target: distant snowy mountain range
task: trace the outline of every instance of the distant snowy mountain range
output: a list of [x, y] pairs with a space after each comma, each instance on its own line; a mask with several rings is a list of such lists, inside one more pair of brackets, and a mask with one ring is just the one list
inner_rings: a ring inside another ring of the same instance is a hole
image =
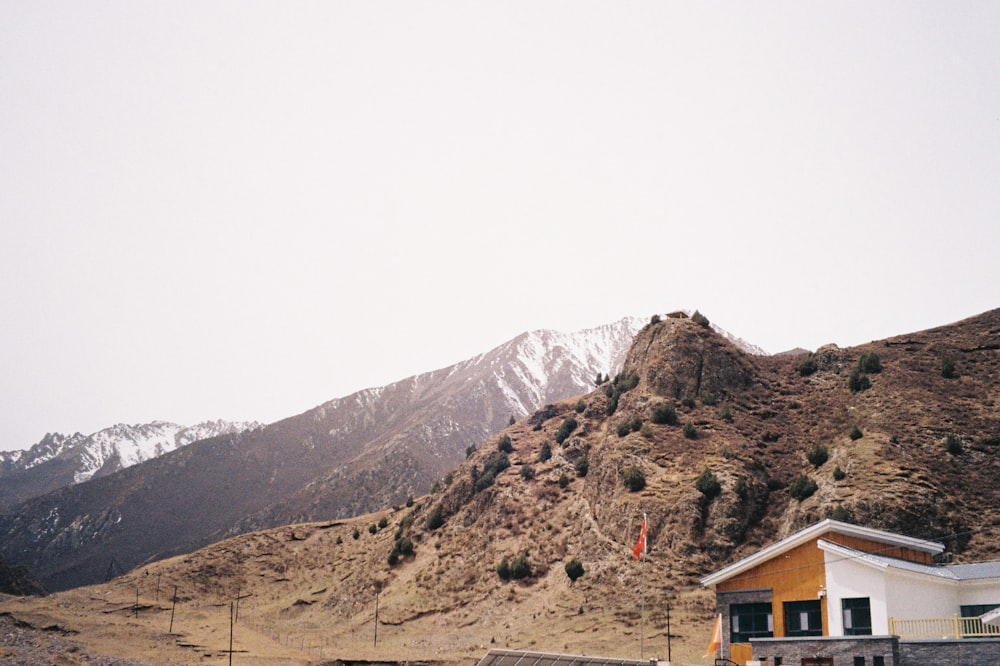
[[218, 420], [204, 422], [191, 427], [160, 421], [135, 425], [117, 424], [89, 435], [49, 433], [28, 450], [0, 453], [0, 506], [41, 495], [63, 486], [74, 484], [107, 475], [157, 457], [193, 442], [221, 435], [233, 434], [262, 426], [255, 422], [231, 422]]

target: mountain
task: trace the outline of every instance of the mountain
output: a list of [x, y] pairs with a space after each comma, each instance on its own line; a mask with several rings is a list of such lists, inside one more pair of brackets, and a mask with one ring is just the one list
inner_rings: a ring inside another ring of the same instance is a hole
[[[494, 646], [566, 653], [637, 657], [643, 639], [649, 654], [665, 657], [668, 608], [675, 661], [699, 661], [714, 620], [714, 596], [699, 585], [699, 578], [825, 516], [941, 542], [953, 562], [995, 559], [1000, 549], [1000, 412], [1000, 309], [955, 323], [846, 349], [828, 345], [809, 355], [754, 357], [694, 320], [667, 318], [640, 329], [617, 377], [584, 395], [553, 402], [482, 441], [431, 493], [369, 515], [273, 528], [229, 538], [180, 557], [149, 564], [97, 588], [75, 590], [45, 598], [0, 606], [79, 633], [76, 638], [107, 636], [113, 623], [121, 655], [189, 663], [219, 652], [228, 631], [233, 600], [244, 599], [235, 645], [261, 663], [305, 664], [340, 659], [467, 664]], [[179, 590], [178, 641], [163, 641], [166, 604], [154, 604], [154, 586]], [[648, 554], [640, 565], [631, 555], [644, 515], [648, 522]], [[572, 582], [565, 566], [578, 561], [583, 574]]]
[[51, 590], [103, 580], [113, 560], [125, 570], [149, 560], [189, 551], [227, 535], [298, 521], [344, 518], [402, 502], [428, 490], [466, 456], [466, 451], [519, 417], [552, 402], [590, 391], [598, 373], [609, 376], [619, 368], [642, 320], [631, 316], [616, 323], [572, 333], [541, 331], [525, 333], [491, 351], [443, 369], [418, 375], [383, 387], [363, 390], [262, 428], [209, 438], [118, 472], [10, 506], [0, 516], [0, 543], [7, 560], [27, 566]]
[[132, 425], [119, 424], [85, 436], [79, 433], [68, 436], [57, 433], [47, 434], [36, 444], [26, 451], [0, 452], [0, 507], [43, 495], [59, 488], [108, 475], [187, 445], [198, 440], [260, 427], [259, 423], [230, 422], [218, 420], [204, 422], [190, 427], [159, 421], [146, 424]]

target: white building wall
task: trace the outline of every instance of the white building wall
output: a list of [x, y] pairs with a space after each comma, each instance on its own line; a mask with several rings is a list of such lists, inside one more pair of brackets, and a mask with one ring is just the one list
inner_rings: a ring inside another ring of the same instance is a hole
[[888, 592], [886, 602], [888, 616], [906, 619], [938, 618], [951, 617], [959, 612], [959, 591], [955, 581], [927, 575], [907, 574], [889, 569], [886, 572], [886, 586]]
[[[986, 579], [988, 580], [964, 581], [958, 585], [958, 603], [961, 605], [971, 605], [1000, 604], [1000, 580], [996, 579]], [[955, 613], [960, 612], [956, 606]]]
[[873, 635], [889, 635], [886, 600], [887, 591], [884, 571], [829, 552], [825, 552], [826, 582], [826, 605], [829, 636], [844, 636], [842, 604], [842, 599], [869, 597], [870, 603]]

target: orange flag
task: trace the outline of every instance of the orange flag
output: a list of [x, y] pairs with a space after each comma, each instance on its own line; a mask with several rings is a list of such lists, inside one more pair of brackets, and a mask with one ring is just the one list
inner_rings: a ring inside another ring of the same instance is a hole
[[647, 528], [645, 516], [644, 517], [639, 538], [632, 550], [633, 554], [636, 559], [641, 561], [642, 555], [647, 550]]
[[716, 655], [721, 645], [722, 621], [722, 615], [718, 614], [715, 622], [711, 640], [704, 656], [706, 658], [712, 657]]

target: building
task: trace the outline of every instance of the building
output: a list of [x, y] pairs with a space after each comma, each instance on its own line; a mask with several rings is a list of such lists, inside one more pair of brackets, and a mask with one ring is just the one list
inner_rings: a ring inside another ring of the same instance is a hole
[[989, 612], [1000, 607], [1000, 562], [953, 565], [934, 564], [934, 557], [945, 550], [939, 543], [825, 519], [701, 579], [702, 584], [714, 590], [722, 628], [720, 655], [739, 664], [758, 662], [776, 666], [923, 666], [1000, 663], [1000, 629], [990, 622]]

